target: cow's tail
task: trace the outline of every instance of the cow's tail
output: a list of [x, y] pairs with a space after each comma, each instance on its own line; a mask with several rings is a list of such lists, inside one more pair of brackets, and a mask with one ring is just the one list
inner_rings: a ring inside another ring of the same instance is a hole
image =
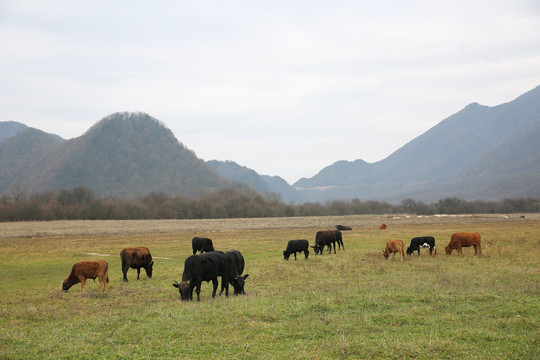
[[108, 267], [108, 262], [106, 263], [105, 274], [106, 282], [109, 283]]

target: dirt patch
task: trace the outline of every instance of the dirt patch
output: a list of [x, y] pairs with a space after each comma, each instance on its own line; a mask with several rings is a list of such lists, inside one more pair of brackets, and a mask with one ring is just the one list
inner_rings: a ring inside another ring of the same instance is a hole
[[360, 215], [303, 217], [269, 218], [215, 219], [175, 220], [146, 220], [90, 221], [69, 220], [44, 222], [26, 222], [0, 223], [0, 238], [27, 238], [61, 236], [79, 236], [94, 235], [174, 233], [179, 232], [201, 232], [231, 230], [285, 229], [308, 228], [332, 229], [339, 224], [357, 228], [374, 226], [378, 227], [385, 222], [389, 228], [398, 225], [449, 224], [463, 223], [535, 221], [540, 220], [540, 214], [513, 214], [509, 215], [497, 214], [461, 215], [440, 215], [422, 216], [406, 215]]

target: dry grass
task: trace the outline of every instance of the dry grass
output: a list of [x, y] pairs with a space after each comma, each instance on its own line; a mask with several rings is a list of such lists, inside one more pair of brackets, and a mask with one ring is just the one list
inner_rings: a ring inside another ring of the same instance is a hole
[[338, 224], [350, 226], [357, 230], [364, 227], [378, 226], [384, 222], [388, 224], [390, 230], [395, 225], [430, 225], [492, 223], [523, 221], [523, 222], [540, 220], [540, 214], [513, 214], [509, 215], [489, 214], [479, 215], [443, 215], [427, 216], [405, 215], [363, 215], [278, 218], [220, 219], [166, 220], [126, 220], [110, 221], [104, 220], [88, 221], [82, 220], [64, 221], [0, 223], [0, 238], [35, 237], [68, 236], [134, 234], [153, 234], [183, 232], [203, 232], [229, 230], [255, 230], [270, 229], [333, 228]]
[[[0, 351], [0, 359], [52, 358], [153, 358], [334, 359], [338, 358], [423, 359], [535, 359], [539, 349], [540, 272], [540, 217], [526, 214], [524, 218], [514, 215], [508, 217], [493, 215], [425, 218], [374, 216], [168, 221], [99, 221], [1, 224], [0, 245]], [[200, 302], [181, 303], [177, 290], [171, 286], [172, 280], [180, 278], [185, 258], [191, 254], [191, 238], [196, 235], [209, 236], [219, 250], [239, 249], [246, 257], [247, 296], [210, 299], [211, 284], [203, 283]], [[309, 260], [283, 261], [282, 253], [288, 239], [305, 238], [312, 243], [316, 230], [333, 228], [336, 224], [352, 226], [354, 230], [343, 233], [346, 250], [333, 255], [310, 256]], [[98, 283], [88, 282], [86, 294], [76, 285], [66, 294], [59, 290], [74, 261], [103, 257], [110, 263], [110, 283], [104, 295], [97, 292]], [[402, 262], [381, 257], [384, 244], [388, 239], [401, 238], [407, 245], [410, 237], [430, 234], [436, 238], [439, 255], [431, 258], [425, 251]], [[128, 273], [129, 283], [122, 283], [119, 253], [122, 247], [147, 245], [155, 258], [154, 277], [148, 281], [143, 271], [139, 282], [133, 269]], [[472, 249], [464, 249], [464, 257], [446, 256], [443, 249], [453, 232], [473, 230], [482, 233], [484, 257], [474, 257]], [[378, 230], [382, 221], [389, 225], [388, 230]]]

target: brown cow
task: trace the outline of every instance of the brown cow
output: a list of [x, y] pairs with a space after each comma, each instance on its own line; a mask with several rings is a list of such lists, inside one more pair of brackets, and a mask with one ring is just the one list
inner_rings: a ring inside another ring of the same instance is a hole
[[394, 255], [394, 259], [396, 253], [400, 253], [401, 257], [401, 261], [403, 261], [404, 255], [404, 244], [402, 240], [391, 240], [386, 243], [386, 247], [383, 251], [383, 255], [387, 260], [389, 256], [392, 252]]
[[108, 270], [108, 263], [104, 260], [97, 260], [93, 261], [81, 261], [73, 265], [71, 273], [64, 281], [62, 285], [62, 290], [67, 292], [72, 286], [80, 282], [83, 293], [85, 290], [85, 285], [86, 279], [94, 279], [99, 278], [100, 285], [98, 291], [105, 291], [108, 281], [109, 283]]
[[133, 248], [126, 248], [122, 250], [120, 254], [122, 267], [123, 277], [123, 282], [128, 282], [127, 275], [129, 268], [137, 269], [137, 280], [141, 279], [140, 278], [140, 269], [144, 268], [148, 277], [148, 278], [152, 278], [153, 264], [152, 257], [148, 248], [146, 247], [137, 247]]
[[481, 241], [481, 235], [476, 232], [469, 233], [456, 233], [452, 235], [449, 244], [445, 248], [446, 255], [450, 255], [454, 249], [457, 249], [458, 255], [462, 255], [462, 247], [468, 247], [473, 246], [475, 250], [475, 256], [478, 252], [482, 256]]
[[381, 230], [385, 230], [387, 228], [387, 224], [385, 223], [384, 223], [380, 225], [379, 229]]

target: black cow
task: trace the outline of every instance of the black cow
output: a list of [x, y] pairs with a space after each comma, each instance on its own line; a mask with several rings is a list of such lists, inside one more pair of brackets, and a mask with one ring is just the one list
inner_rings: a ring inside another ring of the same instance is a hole
[[140, 269], [144, 268], [149, 279], [152, 277], [153, 266], [153, 262], [152, 257], [148, 248], [146, 247], [138, 247], [134, 248], [124, 248], [120, 254], [122, 267], [123, 277], [123, 282], [128, 282], [127, 275], [129, 268], [137, 269], [137, 280], [141, 279], [140, 278]]
[[334, 250], [334, 254], [336, 253], [335, 244], [335, 234], [333, 230], [328, 230], [324, 231], [319, 231], [316, 233], [315, 246], [311, 246], [314, 248], [316, 256], [319, 252], [322, 256], [325, 245], [329, 247], [328, 253], [330, 254], [332, 249], [332, 245], [333, 243]]
[[345, 231], [352, 230], [352, 228], [347, 226], [341, 225], [335, 225], [336, 229], [338, 230]]
[[213, 251], [204, 253], [200, 255], [194, 255], [190, 256], [186, 259], [181, 283], [176, 282], [172, 285], [179, 289], [180, 294], [183, 301], [193, 300], [193, 289], [195, 289], [197, 294], [197, 300], [200, 301], [200, 290], [202, 281], [212, 281], [213, 286], [212, 299], [216, 295], [218, 284], [218, 275], [222, 280], [222, 290], [225, 289], [227, 298], [229, 290], [229, 281], [233, 285], [235, 293], [243, 293], [243, 282], [239, 281], [239, 277], [236, 272], [236, 268], [232, 260], [228, 259], [224, 253], [219, 251]]
[[305, 259], [308, 259], [309, 255], [309, 244], [308, 240], [302, 239], [299, 240], [290, 240], [287, 245], [287, 247], [285, 251], [283, 251], [284, 259], [287, 260], [289, 259], [291, 253], [294, 254], [295, 260], [297, 260], [296, 252], [300, 253], [304, 251], [305, 257]]
[[193, 254], [196, 254], [198, 250], [202, 253], [204, 252], [208, 252], [215, 251], [214, 247], [213, 246], [212, 240], [208, 238], [194, 237], [192, 240], [192, 244]]
[[342, 238], [342, 234], [340, 230], [334, 230], [335, 240], [338, 246], [338, 249], [341, 249], [342, 246], [344, 251], [345, 250]]
[[[230, 284], [233, 285], [235, 295], [245, 295], [244, 287], [245, 285], [245, 281], [249, 275], [248, 274], [241, 276], [244, 270], [245, 264], [244, 258], [240, 252], [236, 250], [232, 249], [225, 253], [229, 261], [233, 263], [236, 269], [237, 276], [237, 281], [240, 285], [236, 288], [233, 283], [229, 280]], [[220, 294], [220, 296], [223, 291], [223, 286]]]
[[418, 251], [418, 257], [420, 253], [420, 248], [429, 248], [430, 254], [431, 255], [432, 255], [434, 251], [436, 255], [435, 241], [434, 237], [430, 236], [426, 236], [422, 237], [416, 237], [412, 239], [411, 240], [410, 244], [406, 251], [407, 255], [411, 255], [414, 251]]

